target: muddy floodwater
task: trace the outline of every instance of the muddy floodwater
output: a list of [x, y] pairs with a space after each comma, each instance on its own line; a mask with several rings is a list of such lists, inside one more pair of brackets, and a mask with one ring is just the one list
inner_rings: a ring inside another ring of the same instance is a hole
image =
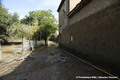
[[[6, 45], [2, 46], [3, 57], [5, 58], [9, 56], [18, 52], [21, 52], [22, 50], [22, 45], [21, 44], [15, 45], [16, 44], [12, 44], [10, 45]], [[29, 48], [29, 42], [26, 42], [25, 45], [25, 50], [28, 50]], [[36, 46], [35, 45], [35, 42], [31, 42], [32, 47]]]

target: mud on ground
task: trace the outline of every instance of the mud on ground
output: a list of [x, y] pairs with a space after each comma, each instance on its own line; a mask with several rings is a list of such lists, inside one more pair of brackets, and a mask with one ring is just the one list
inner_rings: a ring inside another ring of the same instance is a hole
[[[50, 46], [46, 47], [40, 47], [36, 48], [33, 52], [25, 57], [21, 60], [16, 60], [9, 63], [8, 64], [0, 65], [0, 72], [2, 71], [4, 73], [0, 73], [0, 75], [0, 80], [89, 80], [87, 79], [76, 79], [76, 76], [109, 76], [105, 74], [84, 63], [74, 58], [67, 54], [61, 49], [57, 47], [58, 45], [54, 43], [51, 44], [50, 42]], [[94, 79], [97, 80], [107, 80], [107, 79]], [[111, 80], [109, 78], [108, 80]]]

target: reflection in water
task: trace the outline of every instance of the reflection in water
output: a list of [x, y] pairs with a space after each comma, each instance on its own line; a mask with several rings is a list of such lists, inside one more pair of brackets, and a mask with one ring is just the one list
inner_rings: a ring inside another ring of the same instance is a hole
[[[25, 45], [25, 50], [28, 50], [29, 48], [29, 42], [26, 42]], [[35, 42], [31, 42], [31, 46], [34, 47], [35, 47]], [[22, 47], [19, 48], [22, 49]]]
[[[28, 50], [29, 48], [29, 42], [26, 42], [25, 45], [25, 49]], [[31, 46], [34, 47], [35, 46], [35, 42], [31, 42]]]

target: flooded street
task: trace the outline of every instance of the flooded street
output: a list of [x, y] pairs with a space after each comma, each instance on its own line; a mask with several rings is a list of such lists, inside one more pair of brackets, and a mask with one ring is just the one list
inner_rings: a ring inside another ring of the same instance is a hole
[[[22, 41], [21, 44], [16, 44], [6, 45], [2, 46], [3, 57], [5, 58], [10, 56], [10, 55], [14, 54], [18, 52], [19, 53], [21, 53], [22, 49]], [[28, 50], [29, 48], [29, 42], [26, 42], [25, 45], [25, 50]], [[32, 41], [31, 44], [32, 48], [33, 47], [35, 46], [35, 42]]]
[[15, 55], [18, 51], [20, 53], [22, 49], [20, 43], [19, 45], [15, 45], [14, 44], [10, 45], [6, 45], [2, 46], [3, 58], [5, 59], [13, 55], [14, 53]]
[[[67, 54], [61, 49], [57, 47], [58, 45], [56, 43], [50, 42], [50, 46], [48, 47], [44, 47], [46, 46], [36, 48], [34, 51], [29, 54], [23, 55], [24, 59], [20, 60], [16, 60], [11, 62], [7, 64], [1, 65], [0, 63], [0, 72], [3, 72], [1, 73], [0, 74], [0, 80], [88, 80], [86, 79], [76, 79], [76, 76], [109, 76], [92, 67], [87, 64], [84, 63]], [[107, 80], [107, 79], [94, 79], [97, 80]], [[111, 80], [109, 78], [108, 80]]]

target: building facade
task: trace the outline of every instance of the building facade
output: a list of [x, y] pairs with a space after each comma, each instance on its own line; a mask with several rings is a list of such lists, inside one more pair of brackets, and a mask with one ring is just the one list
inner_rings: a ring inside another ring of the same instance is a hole
[[116, 72], [120, 72], [120, 0], [62, 0], [59, 6], [57, 11], [59, 12], [59, 42], [60, 46], [69, 50], [75, 51], [79, 54], [78, 55], [82, 56], [88, 60], [93, 62], [99, 65], [102, 65]]

